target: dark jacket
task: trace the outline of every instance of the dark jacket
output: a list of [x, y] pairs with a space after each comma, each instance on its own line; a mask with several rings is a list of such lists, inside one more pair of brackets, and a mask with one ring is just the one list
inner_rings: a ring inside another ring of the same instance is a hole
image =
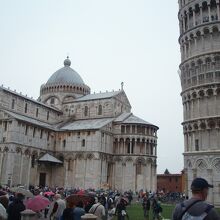
[[118, 216], [121, 216], [122, 214], [122, 210], [126, 210], [126, 208], [124, 204], [120, 202], [116, 207], [116, 212]]
[[66, 208], [65, 210], [64, 208], [63, 214], [61, 219], [64, 220], [74, 220], [73, 208]]
[[146, 198], [144, 198], [143, 200], [142, 207], [143, 205], [143, 209], [150, 210], [150, 200]]
[[21, 218], [21, 214], [19, 213], [25, 210], [25, 206], [22, 201], [22, 200], [15, 198], [13, 202], [9, 205], [7, 210], [8, 216], [8, 220], [20, 220]]

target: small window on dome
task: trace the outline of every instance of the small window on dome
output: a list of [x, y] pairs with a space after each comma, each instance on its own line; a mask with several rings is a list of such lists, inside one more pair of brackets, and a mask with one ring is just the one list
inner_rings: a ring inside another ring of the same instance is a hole
[[55, 104], [55, 100], [56, 99], [52, 98], [51, 97], [50, 104]]

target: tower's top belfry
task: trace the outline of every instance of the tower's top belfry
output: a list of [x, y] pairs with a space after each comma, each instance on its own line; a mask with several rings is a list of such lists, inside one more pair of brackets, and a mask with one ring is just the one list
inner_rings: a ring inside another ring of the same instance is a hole
[[[220, 53], [220, 36], [219, 32], [220, 28], [220, 13], [219, 0], [179, 0], [179, 11], [178, 16], [179, 20], [180, 32], [179, 40], [181, 51], [181, 62], [180, 66], [181, 74], [181, 81], [183, 90], [187, 89], [187, 88], [198, 84], [198, 80], [208, 79], [204, 75], [199, 77], [199, 75], [195, 76], [198, 71], [201, 73], [201, 69], [205, 69], [202, 67], [211, 68], [215, 63], [215, 65], [219, 64], [220, 60], [219, 51]], [[207, 83], [210, 81], [206, 81]]]

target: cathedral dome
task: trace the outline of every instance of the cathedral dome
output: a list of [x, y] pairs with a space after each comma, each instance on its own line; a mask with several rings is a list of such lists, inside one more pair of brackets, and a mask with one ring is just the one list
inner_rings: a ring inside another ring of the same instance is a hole
[[39, 100], [40, 100], [45, 103], [49, 104], [50, 98], [56, 95], [59, 99], [60, 100], [68, 99], [78, 97], [85, 95], [90, 94], [90, 89], [84, 82], [79, 74], [74, 70], [69, 66], [71, 66], [71, 62], [68, 56], [64, 61], [64, 67], [58, 70], [54, 73], [52, 75], [48, 80], [46, 84], [41, 85], [40, 91], [40, 95]]
[[79, 74], [74, 70], [70, 67], [71, 63], [70, 59], [67, 57], [68, 58], [64, 60], [64, 67], [63, 67], [55, 72], [48, 80], [46, 84], [46, 85], [57, 84], [71, 84], [84, 85], [84, 82]]

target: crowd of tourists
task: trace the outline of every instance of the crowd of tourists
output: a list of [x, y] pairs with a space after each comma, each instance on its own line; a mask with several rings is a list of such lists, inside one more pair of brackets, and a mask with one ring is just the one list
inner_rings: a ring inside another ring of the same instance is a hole
[[[26, 209], [30, 209], [36, 212], [39, 218], [39, 219], [58, 220], [81, 220], [81, 216], [89, 213], [97, 216], [97, 220], [112, 220], [115, 215], [117, 220], [125, 220], [130, 218], [125, 207], [132, 204], [131, 203], [135, 195], [135, 203], [141, 204], [143, 211], [143, 217], [145, 220], [149, 220], [149, 213], [151, 209], [153, 214], [152, 220], [158, 220], [162, 218], [162, 208], [160, 204], [160, 198], [157, 193], [140, 191], [135, 193], [130, 191], [123, 193], [123, 194], [117, 191], [101, 190], [94, 190], [90, 189], [86, 190], [80, 189], [75, 189], [53, 188], [45, 187], [41, 188], [36, 186], [37, 187], [30, 187], [29, 191], [22, 188], [23, 187], [9, 188], [8, 187], [0, 189], [0, 220], [21, 220], [21, 212]], [[31, 197], [39, 198], [29, 206], [29, 201], [32, 202], [33, 198]], [[42, 201], [44, 201], [43, 206], [38, 206]]]
[[21, 220], [21, 212], [26, 209], [30, 209], [37, 213], [39, 219], [60, 220], [81, 220], [81, 216], [89, 213], [97, 216], [97, 220], [111, 220], [116, 215], [118, 220], [123, 220], [127, 217], [126, 206], [130, 204], [132, 200], [132, 192], [119, 193], [118, 191], [100, 190], [93, 190], [73, 189], [55, 188], [43, 187], [45, 188], [33, 187], [26, 191], [23, 187], [18, 187], [10, 188], [6, 187], [0, 189], [0, 220]]
[[[130, 191], [122, 194], [117, 191], [101, 190], [93, 190], [73, 189], [69, 190], [61, 188], [52, 189], [48, 187], [41, 188], [37, 187], [33, 187], [29, 190], [19, 187], [7, 188], [0, 188], [0, 220], [21, 220], [21, 213], [26, 209], [30, 209], [36, 213], [39, 219], [56, 220], [81, 220], [81, 217], [88, 214], [97, 216], [97, 220], [113, 220], [113, 218], [119, 220], [129, 220], [129, 216], [127, 212], [126, 207], [131, 204], [133, 197], [133, 193]], [[202, 178], [197, 178], [192, 181], [191, 187], [192, 193], [192, 198], [186, 199], [182, 202], [176, 205], [172, 215], [172, 220], [190, 220], [194, 219], [215, 220], [220, 220], [220, 217], [214, 207], [206, 202], [208, 194], [208, 188], [214, 187]], [[135, 201], [142, 205], [143, 211], [143, 219], [149, 220], [150, 209], [152, 212], [152, 216], [151, 220], [159, 220], [164, 219], [162, 215], [163, 211], [159, 198], [156, 193], [140, 191], [135, 197]]]

